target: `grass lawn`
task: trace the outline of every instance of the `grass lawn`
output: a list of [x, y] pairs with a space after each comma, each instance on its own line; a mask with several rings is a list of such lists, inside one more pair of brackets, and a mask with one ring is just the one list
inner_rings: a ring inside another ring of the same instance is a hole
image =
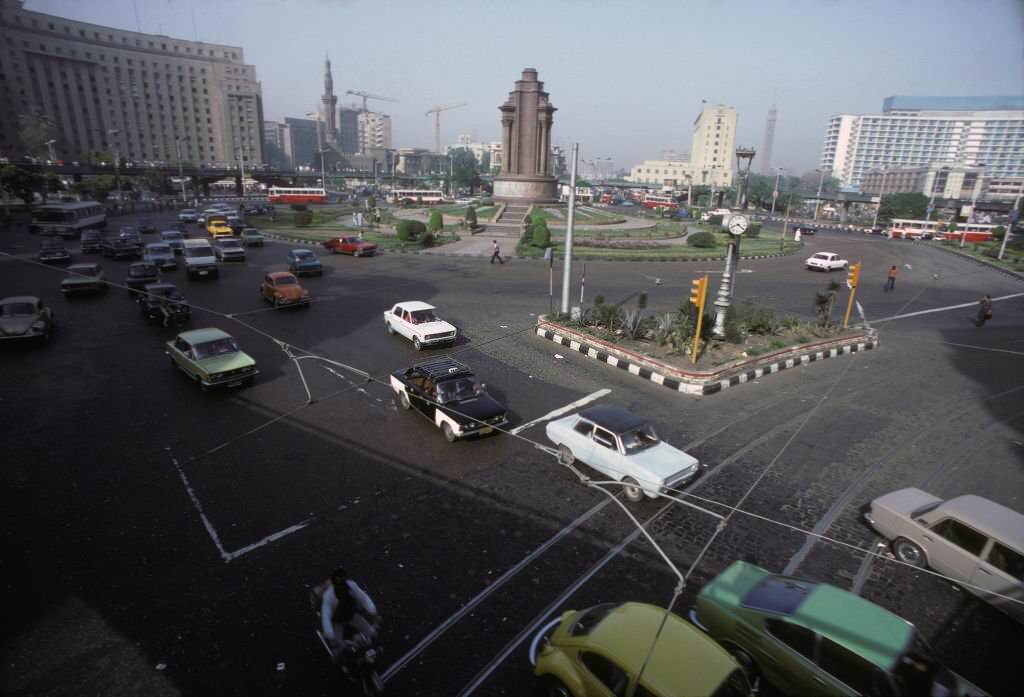
[[[281, 228], [267, 229], [268, 232], [291, 239], [315, 242], [321, 242], [341, 234], [358, 234], [359, 230], [355, 228], [340, 226], [335, 226], [330, 231], [308, 227], [302, 228]], [[381, 251], [409, 249], [421, 249], [422, 245], [417, 241], [402, 242], [391, 230], [384, 231], [380, 228], [374, 229], [363, 228], [363, 240], [377, 244]], [[446, 226], [441, 233], [435, 236], [435, 247], [456, 241], [460, 238], [454, 226]]]
[[1008, 244], [1002, 261], [996, 258], [1002, 243], [998, 241], [982, 243], [967, 243], [961, 249], [958, 241], [931, 241], [926, 243], [955, 249], [978, 259], [1012, 271], [1024, 272], [1024, 249], [1020, 248], [1015, 249]]
[[[626, 248], [574, 246], [573, 253], [574, 258], [614, 260], [694, 260], [719, 258], [725, 255], [727, 248], [724, 242], [714, 248], [696, 248], [681, 244], [658, 244], [632, 249]], [[749, 240], [744, 240], [741, 245], [741, 252], [743, 256], [793, 253], [802, 248], [802, 244], [787, 240], [781, 251], [779, 238], [756, 238]], [[517, 247], [517, 255], [539, 259], [545, 254], [543, 249], [520, 243]], [[559, 256], [564, 256], [564, 245], [562, 240], [553, 240], [554, 253]]]

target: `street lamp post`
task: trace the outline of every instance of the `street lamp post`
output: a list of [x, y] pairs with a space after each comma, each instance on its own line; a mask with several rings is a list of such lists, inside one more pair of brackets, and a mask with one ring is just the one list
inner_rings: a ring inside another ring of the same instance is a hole
[[687, 181], [687, 206], [692, 209], [693, 205], [692, 194], [692, 174], [686, 174], [685, 177]]
[[[120, 197], [119, 166], [120, 155], [119, 152], [119, 145], [115, 142], [114, 164], [115, 168], [115, 188], [118, 192], [118, 197]], [[119, 135], [119, 129], [111, 129], [107, 131], [108, 136], [115, 137]]]
[[779, 194], [779, 183], [782, 171], [784, 171], [784, 168], [777, 168], [777, 172], [772, 196], [771, 215], [774, 216], [776, 206], [776, 202]]
[[449, 197], [454, 198], [453, 166], [453, 156], [450, 152], [448, 155], [449, 163], [449, 176], [448, 180], [449, 186]]
[[46, 144], [48, 148], [49, 158], [51, 165], [56, 164], [56, 159], [54, 146], [55, 140], [51, 139], [46, 141], [45, 145]]
[[[816, 169], [816, 171], [820, 173], [818, 190], [817, 191], [814, 218], [815, 223], [817, 223], [818, 219], [825, 173], [825, 169]], [[788, 206], [787, 208], [787, 215], [788, 213]]]
[[182, 204], [186, 204], [186, 193], [183, 172], [183, 165], [180, 145], [181, 137], [175, 137], [176, 148], [176, 152], [178, 160], [179, 180], [181, 190]]
[[1024, 196], [1024, 182], [1022, 182], [1009, 216], [1007, 228], [1004, 233], [997, 259], [1002, 260], [1004, 255], [1008, 240], [1012, 234], [1013, 230], [1020, 218], [1020, 207], [1022, 196]]
[[882, 176], [879, 193], [879, 202], [876, 208], [873, 221], [872, 228], [877, 227], [879, 215], [879, 213], [884, 195], [884, 189], [887, 172], [886, 166], [882, 166]]

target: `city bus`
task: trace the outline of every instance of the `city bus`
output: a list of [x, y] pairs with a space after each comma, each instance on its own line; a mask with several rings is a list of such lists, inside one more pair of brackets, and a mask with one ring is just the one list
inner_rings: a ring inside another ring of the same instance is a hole
[[939, 234], [939, 238], [947, 240], [951, 240], [962, 241], [966, 243], [974, 243], [991, 241], [993, 238], [992, 231], [997, 225], [993, 224], [971, 223], [956, 223], [956, 229], [951, 231], [947, 229]]
[[895, 219], [891, 220], [888, 236], [894, 239], [932, 239], [937, 236], [945, 229], [945, 223], [940, 221], [917, 220], [911, 219]]
[[78, 239], [84, 229], [105, 229], [107, 222], [106, 208], [94, 201], [73, 201], [71, 202], [51, 203], [43, 205], [33, 211], [30, 226], [30, 232], [59, 236], [66, 239]]
[[268, 202], [272, 204], [282, 203], [286, 204], [297, 203], [327, 203], [327, 197], [326, 190], [322, 188], [286, 187], [271, 186], [268, 190], [267, 194]]
[[389, 195], [391, 203], [409, 202], [414, 204], [418, 203], [431, 204], [442, 202], [444, 198], [443, 192], [439, 190], [411, 190], [393, 189]]
[[648, 194], [644, 195], [642, 203], [643, 207], [651, 209], [669, 208], [674, 210], [678, 208], [678, 204], [676, 200], [670, 196], [666, 195], [653, 194]]

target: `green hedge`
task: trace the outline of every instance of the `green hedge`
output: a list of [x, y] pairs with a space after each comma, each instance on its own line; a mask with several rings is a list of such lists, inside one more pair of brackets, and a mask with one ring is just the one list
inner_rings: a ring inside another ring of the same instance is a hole
[[426, 232], [426, 226], [423, 222], [414, 220], [401, 220], [396, 226], [396, 233], [398, 238], [403, 241], [415, 239]]

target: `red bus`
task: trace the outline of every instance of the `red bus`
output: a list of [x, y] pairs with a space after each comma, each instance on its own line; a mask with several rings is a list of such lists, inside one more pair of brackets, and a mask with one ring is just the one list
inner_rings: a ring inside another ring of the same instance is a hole
[[269, 203], [273, 204], [282, 203], [288, 204], [295, 203], [327, 203], [327, 196], [324, 188], [307, 188], [269, 187], [267, 196]]
[[646, 208], [652, 209], [669, 208], [674, 210], [678, 208], [678, 204], [675, 199], [666, 195], [648, 194], [643, 197], [642, 205]]

